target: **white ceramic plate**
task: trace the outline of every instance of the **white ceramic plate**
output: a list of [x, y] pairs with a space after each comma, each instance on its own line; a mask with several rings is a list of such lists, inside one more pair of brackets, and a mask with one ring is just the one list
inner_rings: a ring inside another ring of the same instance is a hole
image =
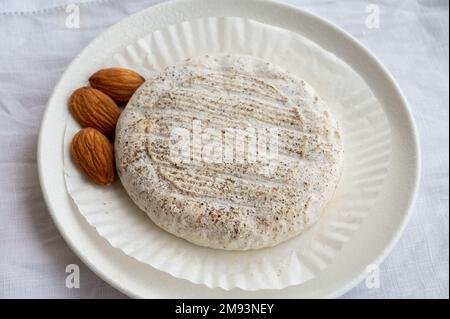
[[[50, 98], [40, 131], [38, 153], [39, 173], [42, 190], [50, 212], [63, 237], [82, 260], [101, 277], [119, 290], [133, 297], [162, 298], [315, 298], [337, 297], [347, 291], [363, 279], [368, 265], [380, 263], [397, 241], [406, 223], [417, 189], [420, 172], [420, 158], [415, 128], [405, 100], [391, 76], [376, 58], [353, 38], [335, 26], [313, 15], [290, 6], [270, 1], [252, 0], [178, 0], [151, 7], [127, 18], [102, 33], [77, 56], [63, 75]], [[339, 57], [355, 69], [365, 80], [383, 105], [391, 127], [393, 151], [386, 184], [378, 202], [375, 212], [366, 218], [361, 228], [342, 250], [331, 266], [314, 279], [303, 284], [279, 290], [267, 290], [253, 291], [212, 289], [181, 280], [141, 263], [112, 247], [90, 226], [78, 212], [66, 191], [63, 173], [63, 138], [68, 108], [64, 107], [71, 92], [85, 82], [89, 75], [96, 71], [109, 56], [152, 31], [183, 21], [218, 15], [244, 17], [291, 30], [305, 36]]]

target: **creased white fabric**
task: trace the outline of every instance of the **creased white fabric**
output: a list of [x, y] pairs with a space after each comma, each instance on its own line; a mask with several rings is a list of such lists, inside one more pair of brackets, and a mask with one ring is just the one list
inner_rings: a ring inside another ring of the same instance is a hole
[[[92, 39], [104, 29], [126, 16], [161, 1], [157, 0], [129, 1], [109, 0], [89, 1], [51, 0], [39, 1], [27, 0], [23, 1], [3, 0], [0, 4], [0, 254], [0, 298], [119, 298], [123, 296], [91, 272], [66, 245], [53, 224], [43, 201], [38, 181], [36, 159], [36, 146], [39, 126], [47, 100], [63, 71], [77, 53]], [[448, 69], [449, 65], [448, 20], [449, 9], [447, 1], [362, 1], [291, 0], [287, 2], [323, 16], [346, 30], [359, 39], [378, 56], [396, 78], [408, 99], [420, 133], [423, 162], [423, 173], [420, 193], [410, 222], [397, 246], [380, 267], [380, 289], [368, 289], [363, 283], [345, 295], [344, 298], [449, 298], [449, 292], [449, 182], [449, 130], [448, 126], [449, 116]], [[65, 284], [65, 266], [72, 263], [81, 265], [81, 289], [66, 289]], [[67, 3], [80, 3], [80, 29], [68, 29], [65, 25]], [[375, 2], [380, 13], [379, 28], [367, 28], [365, 19], [375, 9], [367, 5]]]

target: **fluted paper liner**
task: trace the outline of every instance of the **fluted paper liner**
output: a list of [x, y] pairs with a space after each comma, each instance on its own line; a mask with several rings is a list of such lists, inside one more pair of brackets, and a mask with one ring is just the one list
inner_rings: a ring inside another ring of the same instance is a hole
[[119, 66], [134, 69], [145, 77], [190, 57], [214, 53], [230, 53], [251, 55], [271, 62], [293, 73], [313, 86], [320, 97], [326, 102], [341, 128], [344, 148], [344, 168], [340, 183], [333, 198], [316, 224], [304, 233], [275, 247], [249, 251], [224, 251], [197, 246], [174, 236], [157, 227], [131, 200], [119, 181], [108, 187], [94, 186], [74, 165], [70, 156], [70, 143], [74, 135], [80, 128], [72, 117], [68, 116], [64, 144], [64, 166], [67, 189], [82, 215], [112, 246], [122, 250], [126, 254], [155, 268], [191, 282], [225, 289], [240, 288], [246, 290], [277, 289], [300, 284], [315, 277], [330, 264], [345, 242], [350, 239], [368, 214], [376, 214], [374, 203], [386, 177], [391, 149], [391, 141], [389, 124], [380, 103], [360, 76], [341, 60], [311, 41], [293, 32], [243, 18], [226, 17], [222, 18], [206, 18], [185, 22], [156, 31], [128, 46], [105, 62], [104, 66]]

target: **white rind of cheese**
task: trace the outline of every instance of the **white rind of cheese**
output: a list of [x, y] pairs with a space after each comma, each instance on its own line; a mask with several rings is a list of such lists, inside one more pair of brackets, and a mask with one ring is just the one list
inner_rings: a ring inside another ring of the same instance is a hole
[[[306, 82], [270, 63], [250, 56], [223, 54], [215, 54], [187, 60], [176, 66], [169, 67], [161, 73], [148, 79], [135, 94], [121, 115], [116, 130], [115, 151], [117, 170], [122, 183], [131, 198], [159, 227], [194, 244], [213, 248], [231, 250], [247, 250], [273, 246], [302, 233], [317, 221], [336, 189], [342, 170], [343, 149], [339, 129], [327, 106]], [[224, 139], [226, 130], [244, 130], [249, 127], [258, 132], [256, 142], [277, 140], [276, 157], [264, 158], [262, 150], [257, 143], [256, 160], [247, 158], [238, 161], [237, 145], [245, 145], [245, 151], [253, 150], [249, 137], [238, 133], [233, 141]], [[224, 161], [224, 154], [214, 157], [205, 151], [205, 142], [194, 138], [197, 123], [209, 142], [231, 147], [232, 161]], [[191, 149], [180, 158], [174, 158], [172, 152], [174, 127], [187, 134]], [[207, 128], [220, 134], [208, 134]]]

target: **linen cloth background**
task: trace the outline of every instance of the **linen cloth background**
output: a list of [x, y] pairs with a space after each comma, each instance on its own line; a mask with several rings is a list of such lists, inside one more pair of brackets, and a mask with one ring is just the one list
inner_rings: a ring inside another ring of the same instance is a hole
[[[0, 298], [120, 298], [125, 297], [95, 275], [75, 256], [58, 233], [45, 206], [39, 186], [36, 159], [38, 131], [48, 98], [65, 68], [80, 50], [104, 29], [128, 15], [162, 1], [154, 0], [99, 0], [95, 1], [57, 0], [31, 1], [1, 0], [0, 5]], [[401, 239], [392, 252], [380, 267], [380, 289], [368, 289], [363, 282], [343, 298], [449, 298], [449, 292], [449, 125], [449, 15], [448, 0], [386, 1], [374, 0], [366, 1], [288, 0], [287, 2], [322, 16], [340, 26], [364, 43], [391, 71], [408, 99], [419, 130], [423, 159], [423, 171], [420, 192], [410, 221]], [[65, 266], [73, 263], [80, 265], [81, 286], [78, 290], [65, 288]], [[80, 29], [69, 29], [65, 26], [66, 6], [70, 3], [80, 4]], [[380, 8], [380, 26], [373, 29], [366, 27], [367, 7], [371, 2]]]

